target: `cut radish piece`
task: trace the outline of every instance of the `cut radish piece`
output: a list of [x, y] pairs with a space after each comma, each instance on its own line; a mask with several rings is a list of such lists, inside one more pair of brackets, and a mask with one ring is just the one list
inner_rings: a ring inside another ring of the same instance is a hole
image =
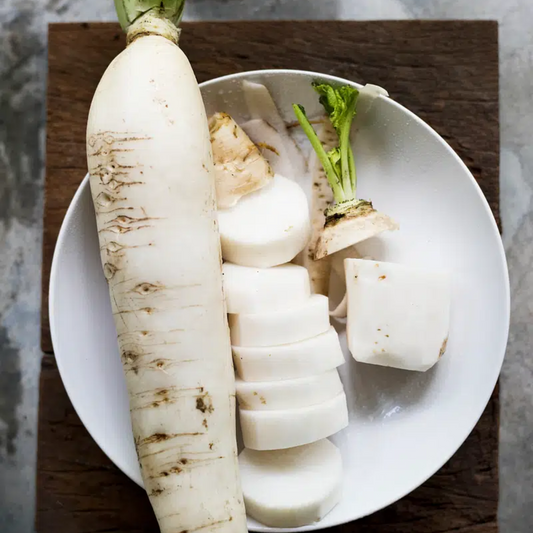
[[245, 347], [233, 346], [234, 363], [240, 377], [244, 380], [252, 382], [283, 380], [319, 374], [342, 365], [345, 361], [336, 330], [331, 326], [327, 332], [312, 338], [300, 342], [268, 347]]
[[283, 410], [263, 411], [239, 409], [242, 433], [245, 446], [255, 450], [278, 450], [307, 444], [327, 437], [345, 428], [348, 424], [348, 413], [345, 394], [343, 392], [323, 403], [307, 407]]
[[278, 381], [254, 382], [246, 382], [241, 379], [236, 379], [236, 393], [240, 408], [250, 410], [274, 410], [291, 409], [319, 404], [331, 399], [343, 391], [343, 386], [336, 368], [325, 373], [307, 377]]
[[265, 451], [258, 451], [246, 449], [238, 456], [246, 510], [249, 516], [267, 526], [284, 528], [304, 526], [320, 520], [330, 512], [341, 499], [342, 491], [342, 459], [339, 449], [326, 438], [314, 443], [285, 450]]
[[217, 204], [219, 209], [231, 207], [243, 196], [261, 188], [273, 179], [274, 173], [268, 161], [263, 157], [258, 148], [232, 118], [227, 113], [217, 113], [209, 119], [209, 130], [215, 168], [215, 179]]
[[317, 241], [315, 249], [315, 259], [320, 259], [370, 238], [375, 236], [385, 231], [394, 231], [399, 229], [399, 225], [392, 219], [388, 216], [373, 209], [373, 207], [368, 209], [362, 210], [347, 214], [337, 222], [326, 223], [322, 233]]
[[[293, 172], [287, 177], [296, 178], [303, 176], [307, 171], [305, 159], [297, 145], [287, 132], [286, 125], [278, 110], [276, 105], [266, 86], [255, 82], [244, 81], [242, 86], [245, 99], [252, 120], [253, 119], [260, 119], [270, 125], [281, 137], [281, 141], [280, 149], [285, 152], [284, 160], [289, 162]], [[257, 143], [262, 141], [260, 140], [255, 141], [251, 135], [252, 140]], [[262, 142], [267, 142], [264, 138]], [[249, 136], [251, 132], [247, 132]]]
[[[292, 138], [287, 134], [283, 135], [267, 122], [260, 119], [255, 119], [242, 124], [242, 128], [253, 142], [257, 145], [263, 156], [271, 166], [274, 172], [289, 177], [304, 186], [303, 180], [306, 175], [306, 170], [303, 163], [294, 164], [294, 151], [299, 150]], [[298, 151], [298, 161], [301, 157], [304, 162], [303, 155]]]
[[347, 336], [349, 348], [354, 358], [358, 361], [385, 366], [390, 366], [410, 370], [425, 371], [432, 367], [445, 352], [448, 336], [450, 312], [450, 284], [447, 276], [397, 264], [354, 259], [346, 259], [345, 264], [348, 304]]
[[287, 264], [265, 269], [236, 265], [232, 263], [224, 263], [223, 270], [224, 288], [228, 313], [259, 313], [291, 308], [302, 304], [310, 298], [310, 285], [308, 272], [305, 268], [291, 264]]
[[325, 332], [330, 328], [329, 315], [329, 305], [327, 297], [320, 295], [314, 295], [298, 306], [274, 312], [253, 314], [230, 314], [229, 317], [232, 345], [255, 347], [275, 346], [297, 342], [314, 337]]
[[228, 261], [245, 266], [265, 268], [290, 262], [307, 244], [310, 234], [310, 221], [306, 195], [298, 184], [280, 175], [276, 175], [273, 181], [261, 189], [242, 198], [234, 207], [219, 211], [218, 216], [223, 257]]

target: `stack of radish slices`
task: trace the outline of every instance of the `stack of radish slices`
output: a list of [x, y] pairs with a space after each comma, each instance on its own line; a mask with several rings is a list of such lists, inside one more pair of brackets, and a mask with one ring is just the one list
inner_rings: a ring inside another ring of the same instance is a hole
[[303, 267], [289, 263], [265, 269], [225, 263], [223, 267], [224, 281], [235, 365], [238, 373], [236, 388], [243, 438], [246, 449], [239, 455], [246, 508], [250, 516], [269, 526], [296, 527], [319, 520], [337, 504], [341, 494], [342, 467], [339, 450], [326, 438], [349, 425], [346, 398], [337, 370], [344, 360], [337, 333], [329, 323], [328, 297], [311, 294], [308, 271]]
[[[340, 452], [327, 438], [349, 425], [346, 398], [337, 370], [344, 360], [337, 333], [330, 324], [328, 298], [311, 289], [308, 269], [289, 262], [309, 246], [312, 230], [308, 200], [300, 183], [305, 176], [306, 164], [296, 144], [291, 140], [268, 92], [263, 85], [246, 83], [244, 89], [252, 120], [241, 127], [226, 113], [217, 113], [210, 118], [210, 130], [215, 166], [219, 225], [222, 251], [224, 285], [235, 367], [237, 372], [236, 387], [242, 433], [245, 448], [239, 457], [243, 491], [247, 514], [263, 524], [274, 527], [297, 527], [319, 521], [341, 500], [342, 464]], [[268, 121], [262, 116], [267, 111]]]

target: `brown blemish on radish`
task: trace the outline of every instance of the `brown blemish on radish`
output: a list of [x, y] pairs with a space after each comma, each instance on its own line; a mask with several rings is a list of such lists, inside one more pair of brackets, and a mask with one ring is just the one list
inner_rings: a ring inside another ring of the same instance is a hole
[[197, 409], [203, 413], [212, 413], [214, 410], [214, 406], [213, 408], [211, 397], [206, 393], [201, 396], [198, 396], [196, 400], [196, 409]]
[[150, 444], [154, 444], [163, 442], [180, 437], [199, 436], [205, 434], [200, 432], [190, 432], [188, 433], [170, 434], [160, 433], [156, 433], [146, 438], [141, 440], [138, 445], [139, 447]]
[[443, 342], [440, 349], [439, 354], [439, 358], [441, 358], [444, 354], [447, 348], [448, 338], [449, 337], [446, 337]]
[[383, 275], [379, 277], [378, 280], [378, 281], [382, 281], [386, 279], [386, 275]]
[[146, 295], [151, 294], [162, 289], [164, 289], [164, 286], [160, 284], [156, 284], [145, 282], [146, 283], [141, 283], [135, 286], [131, 291], [131, 292], [135, 292], [141, 295]]
[[195, 528], [186, 530], [182, 530], [176, 533], [193, 533], [193, 532], [205, 529], [213, 530], [222, 524], [229, 522], [230, 522], [234, 519], [231, 515], [229, 518], [225, 519], [207, 523]]
[[104, 265], [103, 269], [104, 275], [107, 281], [111, 280], [117, 272], [118, 268], [114, 265], [112, 263], [106, 262]]
[[125, 350], [127, 351], [123, 351], [121, 355], [122, 357], [123, 362], [126, 363], [130, 364], [136, 361], [141, 355], [141, 354], [133, 350]]

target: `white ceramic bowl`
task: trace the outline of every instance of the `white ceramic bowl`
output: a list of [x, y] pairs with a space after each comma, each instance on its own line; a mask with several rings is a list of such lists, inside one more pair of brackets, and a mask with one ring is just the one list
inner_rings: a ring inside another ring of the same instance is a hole
[[[367, 241], [361, 251], [382, 259], [434, 269], [450, 270], [454, 282], [450, 338], [446, 355], [433, 370], [420, 374], [355, 363], [346, 350], [347, 362], [340, 371], [347, 394], [350, 412], [350, 426], [333, 439], [343, 451], [345, 482], [343, 501], [321, 522], [300, 530], [314, 530], [354, 520], [387, 506], [419, 486], [448, 460], [472, 430], [490, 398], [503, 362], [509, 326], [509, 284], [505, 257], [497, 227], [484, 196], [465, 165], [438, 134], [408, 110], [388, 98], [379, 98], [368, 112], [356, 117], [355, 150], [361, 197], [372, 199], [377, 207], [401, 223], [400, 231]], [[51, 272], [50, 293], [51, 333], [59, 369], [70, 399], [88, 431], [111, 460], [134, 481], [142, 486], [130, 425], [127, 394], [121, 368], [106, 283], [101, 271], [94, 214], [86, 177], [72, 201], [58, 239]], [[260, 71], [224, 77], [201, 84], [208, 113], [224, 110], [238, 118], [246, 118], [240, 86], [243, 79], [266, 83], [286, 120], [293, 121], [291, 103], [302, 103], [310, 115], [320, 110], [310, 82], [314, 79], [351, 83], [337, 78], [302, 71]], [[249, 521], [251, 531], [282, 531]]]

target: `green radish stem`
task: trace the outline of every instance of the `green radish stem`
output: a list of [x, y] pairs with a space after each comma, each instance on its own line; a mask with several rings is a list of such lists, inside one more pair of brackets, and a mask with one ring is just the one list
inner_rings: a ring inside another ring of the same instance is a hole
[[296, 116], [323, 166], [329, 183], [333, 192], [335, 201], [339, 203], [343, 202], [347, 200], [341, 182], [328, 153], [324, 149], [313, 127], [306, 116], [304, 107], [298, 104], [293, 104], [293, 108]]
[[328, 152], [324, 150], [313, 127], [305, 114], [305, 109], [300, 105], [294, 104], [293, 108], [296, 116], [323, 166], [325, 172], [334, 195], [334, 199], [337, 204], [348, 202], [352, 205], [357, 205], [357, 180], [354, 156], [350, 141], [350, 134], [352, 122], [355, 115], [358, 96], [358, 90], [350, 86], [334, 87], [328, 84], [313, 83], [314, 90], [320, 95], [320, 102], [323, 106], [339, 138], [339, 145]]

